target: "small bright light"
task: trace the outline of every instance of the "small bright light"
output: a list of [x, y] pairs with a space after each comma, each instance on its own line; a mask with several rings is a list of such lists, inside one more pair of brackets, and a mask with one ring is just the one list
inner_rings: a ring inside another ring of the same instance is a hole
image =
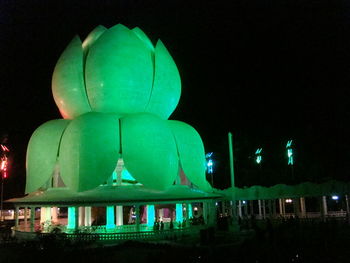
[[260, 164], [262, 160], [261, 151], [262, 153], [262, 148], [258, 148], [255, 153], [256, 157], [256, 163]]
[[218, 206], [218, 202], [216, 202], [216, 206]]
[[257, 156], [256, 161], [256, 163], [260, 164], [261, 160], [262, 162], [262, 157], [261, 156]]
[[242, 203], [245, 204], [246, 204], [246, 201], [243, 200]]
[[338, 200], [340, 198], [336, 195], [333, 195], [332, 198], [332, 200]]
[[286, 199], [285, 202], [288, 203], [292, 203], [294, 201], [291, 199]]
[[197, 211], [199, 209], [196, 207], [194, 207], [194, 211]]

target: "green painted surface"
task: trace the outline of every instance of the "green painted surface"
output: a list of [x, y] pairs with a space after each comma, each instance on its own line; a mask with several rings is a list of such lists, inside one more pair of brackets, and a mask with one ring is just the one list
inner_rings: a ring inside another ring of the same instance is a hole
[[166, 121], [154, 115], [144, 113], [142, 114], [136, 114], [121, 118], [122, 155], [125, 167], [135, 179], [146, 187], [160, 190], [164, 190], [172, 185], [178, 173], [178, 159], [175, 141]]
[[70, 121], [68, 120], [52, 120], [41, 125], [32, 135], [28, 145], [26, 160], [26, 187], [25, 192], [28, 193], [36, 190], [41, 187], [49, 180], [53, 173], [57, 159], [60, 140], [63, 133]]
[[[73, 120], [68, 126], [62, 138], [61, 145], [58, 141], [50, 151], [59, 150], [60, 157], [59, 164], [60, 174], [66, 186], [73, 191], [84, 191], [94, 188], [110, 179], [116, 178], [112, 174], [115, 169], [119, 153], [121, 153], [130, 176], [124, 172], [123, 178], [131, 178], [151, 189], [164, 190], [172, 185], [179, 171], [179, 157], [183, 169], [188, 178], [201, 189], [208, 190], [212, 189], [205, 179], [204, 147], [198, 134], [191, 126], [178, 122], [167, 123], [167, 119], [177, 106], [181, 93], [181, 82], [178, 70], [174, 61], [163, 43], [159, 39], [155, 47], [145, 33], [137, 27], [131, 30], [119, 24], [109, 29], [99, 26], [94, 29], [82, 43], [78, 37], [74, 38], [62, 54], [55, 67], [52, 82], [53, 95], [63, 117]], [[49, 177], [45, 171], [45, 177], [27, 183], [27, 189], [36, 190], [44, 179], [48, 181]], [[40, 158], [36, 158], [36, 162], [50, 162], [46, 169], [51, 171], [52, 159], [39, 154]], [[28, 181], [32, 177], [41, 177], [40, 173], [34, 175], [29, 171]], [[119, 118], [121, 119], [121, 136], [119, 133]], [[54, 133], [62, 134], [62, 130], [58, 129]], [[38, 134], [38, 141], [42, 140]]]
[[201, 189], [208, 191], [211, 190], [211, 186], [209, 184], [206, 180], [205, 173], [206, 168], [205, 165], [205, 155], [203, 143], [199, 135], [194, 128], [187, 124], [179, 121], [168, 121], [168, 124], [172, 131], [174, 135], [176, 142], [181, 165], [182, 168], [185, 174], [191, 182]]
[[94, 188], [103, 183], [111, 176], [116, 166], [119, 155], [119, 121], [118, 116], [112, 114], [98, 113], [87, 113], [73, 120], [68, 126], [62, 138], [60, 150], [60, 162], [61, 176], [67, 187], [76, 191], [82, 191]]
[[118, 24], [107, 31], [100, 37], [90, 49], [86, 62], [85, 79], [86, 77], [86, 87], [91, 106], [94, 111], [105, 112], [114, 112], [122, 115], [130, 113], [142, 112], [147, 105], [152, 87], [153, 77], [153, 70], [152, 55], [150, 50], [138, 36], [123, 25]]
[[115, 207], [113, 206], [107, 206], [106, 209], [106, 229], [114, 229], [115, 227]]
[[88, 36], [87, 36], [82, 44], [84, 54], [84, 58], [86, 58], [87, 55], [91, 46], [95, 43], [98, 39], [107, 29], [104, 27], [100, 25], [94, 29], [94, 30], [90, 32]]
[[153, 86], [152, 93], [149, 103], [145, 111], [155, 114], [159, 116], [164, 119], [168, 119], [171, 114], [175, 109], [179, 101], [181, 92], [181, 81], [179, 73], [175, 63], [168, 51], [162, 42], [158, 40], [155, 50], [155, 63], [154, 82]]
[[81, 40], [76, 36], [66, 48], [60, 57], [55, 67], [52, 79], [52, 90], [54, 99], [63, 117], [64, 118], [71, 119], [87, 112], [91, 111], [86, 94], [84, 81], [83, 56], [83, 50]]
[[136, 27], [132, 29], [132, 32], [135, 33], [136, 36], [140, 38], [149, 49], [150, 51], [154, 52], [154, 47], [151, 41], [147, 36], [140, 28]]

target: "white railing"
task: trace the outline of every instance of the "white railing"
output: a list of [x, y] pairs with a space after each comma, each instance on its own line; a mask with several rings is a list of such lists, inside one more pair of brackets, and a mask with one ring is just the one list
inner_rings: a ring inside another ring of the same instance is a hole
[[[105, 241], [112, 240], [116, 241], [135, 240], [171, 240], [173, 239], [191, 235], [199, 235], [200, 230], [205, 228], [207, 226], [193, 226], [184, 228], [161, 230], [132, 232], [130, 227], [128, 232], [88, 232], [64, 233], [59, 234], [60, 238], [90, 242], [93, 241]], [[39, 239], [46, 236], [50, 235], [52, 233], [45, 233], [25, 232], [13, 229], [14, 235], [20, 240], [30, 240]], [[101, 228], [98, 229], [101, 230]]]

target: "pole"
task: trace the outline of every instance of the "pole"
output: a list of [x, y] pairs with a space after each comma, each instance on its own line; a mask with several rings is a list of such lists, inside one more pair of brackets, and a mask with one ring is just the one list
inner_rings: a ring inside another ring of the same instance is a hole
[[3, 173], [1, 173], [1, 195], [0, 206], [0, 210], [1, 214], [0, 219], [2, 221], [4, 221], [3, 212], [3, 181], [4, 183]]
[[232, 189], [235, 185], [234, 176], [234, 165], [233, 154], [232, 137], [232, 133], [230, 132], [228, 133], [229, 149], [230, 164], [230, 168], [231, 184]]
[[[234, 165], [233, 152], [232, 133], [230, 132], [229, 131], [228, 136], [229, 151], [230, 165], [230, 172], [231, 186], [233, 192], [234, 190], [235, 185], [234, 174]], [[234, 194], [233, 193], [232, 198], [233, 210], [231, 206], [231, 208], [233, 212], [233, 220], [237, 220], [236, 201]], [[239, 205], [240, 208], [239, 213], [241, 217], [241, 208]]]

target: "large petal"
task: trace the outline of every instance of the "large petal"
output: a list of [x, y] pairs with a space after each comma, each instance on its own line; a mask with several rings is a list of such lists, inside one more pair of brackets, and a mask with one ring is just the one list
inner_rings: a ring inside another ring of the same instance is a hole
[[92, 31], [89, 34], [85, 39], [83, 42], [82, 46], [83, 48], [84, 56], [85, 58], [88, 52], [91, 47], [97, 40], [107, 29], [103, 26], [99, 25]]
[[144, 43], [153, 53], [154, 51], [154, 47], [151, 41], [147, 36], [140, 28], [136, 27], [131, 30], [144, 42]]
[[87, 113], [73, 120], [68, 126], [62, 138], [59, 161], [61, 169], [61, 176], [66, 185], [71, 189], [75, 191], [82, 191], [94, 188], [106, 181], [112, 174], [118, 161], [120, 144], [119, 143], [119, 119], [116, 115], [100, 113]]
[[209, 184], [206, 180], [205, 171], [205, 153], [203, 144], [202, 140], [200, 136], [194, 128], [187, 124], [179, 121], [168, 121], [168, 124], [172, 131], [174, 135], [177, 146], [178, 151], [181, 165], [184, 172], [190, 181], [202, 190], [209, 191], [211, 188]]
[[77, 37], [75, 37], [66, 48], [59, 59], [55, 67], [52, 79], [52, 90], [55, 101], [64, 119], [72, 119], [77, 116], [91, 111], [87, 97], [84, 83], [83, 64], [83, 52], [81, 40]]
[[135, 179], [146, 187], [163, 190], [171, 186], [176, 178], [178, 171], [178, 162], [177, 151], [175, 141], [171, 132], [165, 121], [156, 116], [144, 113], [127, 116], [121, 119], [122, 155], [126, 168]]
[[143, 112], [148, 103], [151, 92], [153, 77], [153, 72], [152, 53], [142, 40], [134, 34], [131, 30], [120, 24], [118, 24], [105, 32], [94, 44], [91, 48], [87, 57], [85, 76], [88, 96], [91, 106], [94, 111], [105, 112], [114, 112], [122, 115], [129, 113]]
[[157, 43], [155, 50], [155, 71], [153, 88], [150, 100], [148, 105], [146, 109], [146, 112], [154, 113], [164, 119], [168, 119], [169, 117], [175, 109], [179, 101], [181, 93], [181, 81], [179, 73], [175, 63], [168, 51], [162, 42], [159, 40]]
[[60, 141], [63, 133], [65, 129], [70, 121], [61, 119], [59, 120], [53, 120], [45, 123], [38, 128], [36, 130], [31, 137], [27, 148], [26, 165], [27, 174], [26, 175], [27, 178], [26, 183], [26, 193], [32, 192], [36, 190], [42, 186], [49, 180], [53, 173], [57, 159]]

